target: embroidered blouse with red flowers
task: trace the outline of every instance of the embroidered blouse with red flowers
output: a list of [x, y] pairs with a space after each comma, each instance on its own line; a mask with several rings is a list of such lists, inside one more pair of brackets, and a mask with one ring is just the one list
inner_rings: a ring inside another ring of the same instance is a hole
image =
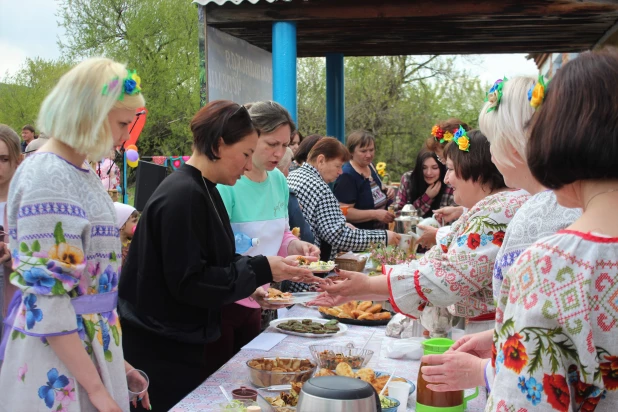
[[430, 249], [421, 259], [389, 268], [388, 283], [390, 299], [396, 311], [417, 318], [426, 304], [443, 307], [449, 307], [449, 311], [454, 315], [466, 318], [475, 318], [495, 311], [492, 293], [492, 273], [495, 259], [501, 246], [507, 226], [518, 209], [522, 206], [529, 196], [524, 190], [500, 192], [486, 197], [461, 216], [451, 227], [450, 233], [441, 240], [439, 244]]
[[494, 356], [492, 360], [496, 373], [486, 411], [590, 411], [603, 412], [616, 411], [618, 403], [618, 308], [616, 298], [618, 294], [618, 239], [563, 230], [540, 240], [524, 251], [504, 277], [499, 296], [494, 337]]

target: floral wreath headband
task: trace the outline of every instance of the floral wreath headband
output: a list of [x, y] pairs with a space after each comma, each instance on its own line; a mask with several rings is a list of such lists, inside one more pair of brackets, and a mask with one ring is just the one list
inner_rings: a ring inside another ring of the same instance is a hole
[[436, 125], [432, 127], [431, 134], [439, 143], [445, 143], [449, 142], [454, 139], [454, 134], [452, 133], [456, 133], [459, 129], [454, 129], [452, 132], [447, 130], [443, 130], [440, 126]]
[[528, 99], [531, 105], [535, 110], [539, 108], [543, 103], [546, 95], [546, 91], [549, 81], [546, 83], [543, 75], [542, 74], [538, 76], [538, 81], [532, 85], [528, 92]]
[[128, 76], [121, 81], [117, 76], [108, 83], [104, 85], [102, 91], [102, 95], [106, 96], [111, 92], [115, 90], [119, 86], [123, 87], [117, 100], [121, 101], [124, 99], [124, 95], [135, 95], [141, 93], [141, 79], [137, 74], [135, 70], [128, 70]]
[[503, 94], [503, 90], [505, 83], [509, 80], [505, 77], [502, 79], [498, 79], [486, 94], [486, 97], [484, 101], [490, 103], [489, 107], [487, 110], [487, 114], [497, 109], [501, 101]]
[[452, 140], [458, 145], [458, 148], [462, 151], [469, 152], [470, 144], [469, 138], [465, 129], [461, 126], [460, 126], [456, 133], [454, 135]]

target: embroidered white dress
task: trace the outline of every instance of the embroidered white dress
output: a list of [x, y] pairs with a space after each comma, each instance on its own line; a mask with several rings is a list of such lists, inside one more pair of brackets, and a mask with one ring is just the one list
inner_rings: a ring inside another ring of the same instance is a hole
[[128, 389], [125, 375], [120, 326], [116, 311], [77, 315], [71, 299], [117, 291], [121, 249], [113, 204], [93, 170], [78, 168], [51, 153], [40, 153], [28, 157], [18, 169], [11, 183], [8, 206], [8, 223], [14, 271], [10, 279], [23, 293], [5, 352], [5, 359], [0, 372], [0, 411], [17, 412], [51, 411], [56, 412], [96, 411], [85, 390], [75, 379], [47, 342], [46, 337], [76, 333], [96, 367], [107, 390], [124, 411], [129, 412]]
[[505, 276], [500, 290], [494, 336], [494, 359], [496, 373], [491, 394], [485, 411], [533, 412], [542, 411], [581, 411], [614, 412], [618, 410], [618, 238], [609, 238], [569, 231], [562, 231], [537, 242], [523, 252]]
[[565, 228], [581, 216], [581, 209], [570, 209], [559, 205], [554, 192], [549, 189], [532, 196], [519, 210], [509, 224], [505, 235], [503, 244], [498, 253], [495, 263], [493, 275], [493, 288], [494, 298], [498, 297], [504, 274], [506, 274], [512, 265], [523, 251], [537, 241], [545, 237], [552, 235]]
[[454, 315], [466, 318], [472, 318], [495, 311], [492, 293], [492, 273], [496, 256], [503, 241], [505, 232], [510, 221], [529, 196], [525, 191], [505, 191], [484, 198], [459, 218], [451, 227], [451, 232], [425, 254], [421, 259], [401, 265], [393, 266], [391, 272], [387, 273], [390, 298], [395, 309], [399, 312], [417, 318], [427, 303], [440, 307], [448, 307], [450, 312]]

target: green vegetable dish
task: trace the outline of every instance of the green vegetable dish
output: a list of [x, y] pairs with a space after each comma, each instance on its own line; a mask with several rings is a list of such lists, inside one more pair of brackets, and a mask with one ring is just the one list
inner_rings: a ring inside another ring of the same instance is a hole
[[380, 398], [381, 408], [391, 408], [397, 406], [397, 403], [394, 401], [382, 395], [380, 395]]
[[220, 404], [220, 410], [224, 411], [237, 412], [246, 412], [247, 410], [247, 405], [254, 404], [258, 405], [257, 404], [252, 402], [251, 403], [238, 400], [233, 400], [228, 403], [222, 404]]
[[300, 333], [325, 334], [333, 334], [339, 332], [338, 320], [331, 320], [323, 324], [318, 322], [313, 321], [310, 319], [303, 319], [302, 321], [296, 320], [291, 320], [278, 324], [277, 328], [287, 331], [290, 331]]

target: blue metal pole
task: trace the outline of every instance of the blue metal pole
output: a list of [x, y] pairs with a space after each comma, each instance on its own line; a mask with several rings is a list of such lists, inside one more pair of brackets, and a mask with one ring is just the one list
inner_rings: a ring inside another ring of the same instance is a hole
[[343, 54], [334, 53], [326, 55], [326, 121], [327, 135], [335, 137], [341, 142], [345, 142], [345, 105], [344, 82], [344, 58]]
[[272, 36], [273, 83], [273, 99], [285, 107], [289, 112], [296, 124], [297, 122], [297, 65], [296, 22], [282, 21], [273, 23]]
[[127, 179], [127, 161], [126, 152], [124, 152], [123, 155], [123, 185], [122, 189], [123, 193], [123, 202], [124, 204], [128, 204], [128, 200]]

